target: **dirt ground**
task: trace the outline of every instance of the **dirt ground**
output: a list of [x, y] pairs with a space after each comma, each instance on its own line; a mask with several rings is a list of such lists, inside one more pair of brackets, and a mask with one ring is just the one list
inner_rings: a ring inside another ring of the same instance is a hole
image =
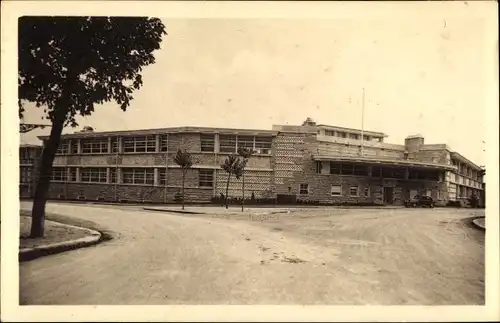
[[115, 232], [115, 239], [97, 246], [38, 259], [20, 265], [20, 304], [103, 304], [137, 305], [146, 304], [278, 304], [371, 305], [484, 305], [484, 232], [473, 228], [463, 219], [484, 215], [484, 210], [436, 208], [432, 209], [350, 209], [318, 208], [279, 214], [226, 214], [192, 215], [145, 211], [138, 207], [109, 207], [50, 204], [48, 208], [51, 213], [67, 214], [75, 219], [94, 222]]

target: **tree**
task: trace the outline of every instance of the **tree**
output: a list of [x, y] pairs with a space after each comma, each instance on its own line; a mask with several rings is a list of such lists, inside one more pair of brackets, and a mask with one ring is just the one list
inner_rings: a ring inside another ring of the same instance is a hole
[[235, 153], [231, 155], [229, 155], [221, 166], [222, 169], [228, 173], [227, 181], [226, 185], [225, 204], [226, 210], [228, 207], [228, 201], [229, 187], [231, 176], [233, 173], [238, 180], [241, 176], [243, 171], [244, 166], [242, 166], [242, 162]]
[[32, 212], [31, 237], [41, 237], [44, 233], [44, 225], [46, 198], [49, 187], [53, 160], [60, 141], [62, 131], [65, 126], [77, 127], [76, 115], [86, 116], [92, 114], [95, 105], [114, 100], [124, 112], [133, 98], [132, 93], [144, 84], [140, 73], [144, 67], [155, 62], [153, 51], [159, 49], [162, 38], [166, 33], [164, 24], [157, 18], [137, 17], [38, 17], [26, 16], [20, 18], [18, 24], [18, 96], [19, 114], [21, 118], [25, 110], [24, 102], [34, 102], [37, 108], [43, 107], [45, 115], [52, 123], [49, 139], [44, 144]]
[[192, 158], [191, 154], [186, 151], [187, 150], [181, 151], [180, 148], [177, 152], [176, 156], [174, 158], [174, 162], [181, 167], [182, 173], [182, 189], [181, 193], [182, 197], [182, 208], [184, 211], [185, 205], [184, 191], [185, 181], [185, 176], [187, 172], [192, 166], [193, 165]]
[[247, 164], [249, 159], [254, 153], [255, 152], [251, 149], [247, 148], [240, 148], [238, 149], [238, 153], [243, 159], [243, 160], [240, 166], [242, 167], [241, 172], [242, 170], [242, 196], [243, 196], [242, 200], [242, 204], [241, 209], [243, 213], [244, 209], [245, 191], [245, 168]]

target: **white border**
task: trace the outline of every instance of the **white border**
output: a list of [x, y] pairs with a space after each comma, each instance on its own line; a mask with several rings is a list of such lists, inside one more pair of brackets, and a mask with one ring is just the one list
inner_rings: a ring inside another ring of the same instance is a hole
[[[2, 166], [1, 171], [2, 193], [2, 250], [1, 313], [3, 321], [164, 321], [194, 320], [199, 321], [275, 321], [279, 320], [302, 321], [406, 321], [454, 321], [499, 320], [499, 269], [498, 146], [498, 32], [497, 3], [493, 1], [447, 2], [283, 2], [158, 2], [51, 1], [5, 1], [1, 3], [2, 26], [1, 31], [2, 41], [1, 136]], [[489, 38], [490, 46], [485, 52], [484, 60], [496, 62], [490, 70], [491, 86], [488, 97], [483, 98], [490, 110], [485, 125], [488, 141], [488, 149], [486, 181], [487, 185], [486, 280], [486, 306], [363, 306], [361, 310], [359, 306], [152, 306], [28, 306], [18, 307], [18, 263], [17, 258], [19, 222], [17, 216], [19, 209], [17, 183], [19, 179], [18, 164], [19, 136], [11, 136], [17, 132], [17, 48], [17, 17], [24, 15], [132, 15], [155, 16], [162, 12], [162, 18], [330, 18], [356, 18], [361, 19], [391, 17], [396, 6], [402, 15], [420, 15], [422, 19], [439, 18], [444, 10], [448, 16], [468, 18], [481, 16], [491, 31]]]

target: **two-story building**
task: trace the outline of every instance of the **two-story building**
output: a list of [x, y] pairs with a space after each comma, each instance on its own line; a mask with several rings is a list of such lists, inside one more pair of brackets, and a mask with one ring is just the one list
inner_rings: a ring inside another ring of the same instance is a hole
[[[79, 132], [63, 136], [54, 164], [50, 194], [50, 198], [116, 201], [146, 201], [164, 203], [173, 201], [181, 189], [181, 170], [173, 159], [178, 149], [186, 150], [192, 154], [194, 162], [186, 177], [185, 200], [195, 202], [210, 201], [212, 197], [225, 193], [227, 175], [220, 166], [228, 155], [236, 153], [239, 147], [252, 148], [256, 153], [250, 158], [245, 175], [246, 198], [277, 198], [284, 197], [328, 204], [356, 203], [402, 204], [404, 200], [418, 194], [429, 195], [443, 204], [455, 200], [465, 199], [473, 194], [481, 196], [484, 170], [443, 144], [433, 145], [424, 144], [424, 138], [420, 135], [407, 137], [403, 145], [385, 143], [386, 134], [378, 132], [316, 124], [308, 118], [301, 126], [276, 125], [270, 130], [259, 130], [189, 127], [107, 132]], [[241, 182], [232, 176], [229, 193], [233, 197], [242, 197]]]

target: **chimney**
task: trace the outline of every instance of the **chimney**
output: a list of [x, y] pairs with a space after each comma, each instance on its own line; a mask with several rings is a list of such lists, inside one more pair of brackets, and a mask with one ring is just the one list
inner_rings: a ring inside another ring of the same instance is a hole
[[411, 154], [412, 153], [418, 152], [420, 149], [424, 144], [424, 138], [421, 134], [417, 134], [417, 135], [408, 136], [405, 140], [405, 146], [407, 153]]

